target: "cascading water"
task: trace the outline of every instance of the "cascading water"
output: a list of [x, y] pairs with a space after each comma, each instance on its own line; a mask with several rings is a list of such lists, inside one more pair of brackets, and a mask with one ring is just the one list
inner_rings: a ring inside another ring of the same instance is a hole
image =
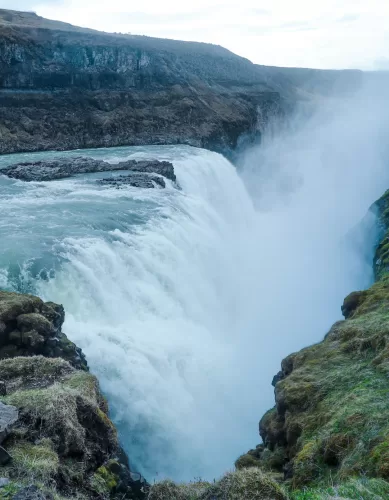
[[[252, 236], [255, 213], [250, 199], [233, 166], [220, 155], [191, 148], [172, 148], [131, 148], [91, 151], [90, 154], [114, 161], [122, 157], [150, 155], [173, 160], [181, 190], [169, 185], [166, 190], [140, 190], [129, 187], [118, 190], [98, 186], [95, 182], [97, 175], [85, 175], [75, 179], [44, 183], [25, 183], [2, 179], [2, 207], [11, 215], [3, 222], [2, 259], [3, 286], [39, 294], [46, 299], [63, 303], [67, 312], [65, 331], [85, 351], [91, 368], [98, 376], [111, 404], [112, 413], [133, 464], [149, 476], [166, 475], [189, 478], [207, 473], [216, 474], [228, 462], [217, 446], [217, 440], [224, 441], [224, 425], [236, 436], [225, 447], [235, 456], [243, 444], [239, 433], [242, 423], [238, 414], [229, 410], [230, 392], [234, 387], [229, 378], [238, 376], [239, 368], [236, 364], [236, 339], [241, 336], [255, 297], [255, 281], [250, 259], [242, 259], [241, 250], [246, 247], [248, 253], [254, 251]], [[250, 438], [256, 440], [255, 423], [257, 412], [252, 412]], [[4, 158], [9, 162], [18, 158]]]
[[[45, 299], [64, 304], [67, 313], [64, 331], [82, 348], [109, 401], [113, 418], [134, 467], [149, 478], [168, 476], [178, 479], [213, 478], [231, 467], [236, 457], [258, 442], [257, 423], [261, 414], [274, 403], [270, 382], [283, 356], [322, 337], [332, 322], [339, 318], [341, 300], [349, 291], [366, 284], [366, 273], [355, 271], [362, 266], [342, 239], [357, 222], [382, 188], [367, 175], [349, 191], [337, 185], [338, 165], [320, 165], [321, 150], [310, 143], [310, 163], [303, 162], [304, 150], [293, 151], [289, 176], [275, 168], [270, 169], [279, 180], [266, 186], [274, 187], [281, 178], [282, 193], [268, 190], [284, 202], [256, 209], [252, 200], [258, 187], [247, 174], [251, 198], [235, 168], [219, 154], [187, 147], [120, 148], [83, 151], [87, 154], [114, 162], [126, 158], [152, 157], [173, 161], [181, 190], [168, 183], [167, 189], [142, 190], [126, 186], [119, 190], [98, 185], [95, 181], [99, 175], [91, 174], [60, 181], [29, 183], [0, 178], [1, 237], [0, 242], [0, 286], [39, 294]], [[46, 156], [54, 152], [0, 158], [0, 166], [26, 158]], [[264, 166], [275, 165], [264, 155]], [[343, 204], [347, 204], [346, 216], [342, 217]]]

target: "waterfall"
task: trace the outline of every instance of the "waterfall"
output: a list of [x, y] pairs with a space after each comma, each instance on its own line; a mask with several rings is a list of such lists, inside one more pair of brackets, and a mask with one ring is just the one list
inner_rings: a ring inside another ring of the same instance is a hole
[[[87, 154], [114, 162], [122, 159], [152, 157], [173, 161], [180, 189], [168, 182], [166, 189], [143, 190], [127, 186], [118, 190], [96, 184], [97, 173], [53, 182], [27, 183], [0, 178], [0, 206], [3, 216], [0, 222], [0, 282], [2, 287], [36, 293], [48, 300], [64, 304], [66, 312], [65, 333], [85, 351], [91, 371], [97, 375], [110, 405], [111, 414], [133, 467], [150, 479], [168, 476], [175, 479], [214, 478], [231, 468], [235, 458], [259, 442], [258, 419], [273, 403], [272, 377], [278, 370], [282, 357], [323, 337], [330, 325], [340, 317], [340, 304], [347, 293], [366, 284], [366, 272], [343, 238], [360, 219], [381, 189], [379, 169], [367, 163], [359, 164], [360, 181], [354, 177], [352, 189], [345, 189], [341, 174], [347, 163], [322, 166], [322, 152], [311, 140], [308, 154], [292, 140], [284, 144], [290, 155], [276, 156], [283, 146], [276, 142], [248, 155], [242, 177], [231, 163], [219, 154], [184, 146], [123, 148], [83, 151]], [[55, 153], [21, 155], [39, 159]], [[17, 160], [17, 156], [0, 158], [0, 164]], [[246, 167], [258, 161], [258, 175]]]

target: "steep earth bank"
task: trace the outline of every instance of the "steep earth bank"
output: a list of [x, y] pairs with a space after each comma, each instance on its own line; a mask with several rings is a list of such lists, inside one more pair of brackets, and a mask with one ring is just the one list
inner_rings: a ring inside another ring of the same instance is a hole
[[147, 484], [140, 475], [131, 471], [127, 457], [119, 444], [116, 430], [108, 416], [108, 406], [99, 389], [98, 380], [89, 373], [84, 355], [66, 336], [61, 330], [64, 319], [63, 307], [53, 303], [45, 303], [37, 297], [5, 292], [0, 293], [0, 498], [12, 498], [16, 500], [35, 500], [72, 498], [83, 499], [95, 498], [106, 499], [144, 499], [147, 488]]

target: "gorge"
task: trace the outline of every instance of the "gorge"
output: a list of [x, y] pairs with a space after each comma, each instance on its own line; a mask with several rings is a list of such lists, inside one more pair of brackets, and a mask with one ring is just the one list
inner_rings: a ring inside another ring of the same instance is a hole
[[[372, 212], [369, 207], [389, 186], [387, 134], [389, 119], [381, 77], [366, 78], [358, 72], [320, 72], [259, 67], [219, 47], [141, 37], [103, 34], [46, 20], [30, 14], [0, 10], [0, 152], [0, 194], [0, 288], [7, 293], [29, 294], [65, 307], [64, 331], [85, 355], [92, 375], [81, 375], [63, 361], [51, 361], [51, 352], [37, 352], [50, 357], [37, 360], [47, 379], [45, 390], [79, 390], [71, 380], [86, 377], [81, 386], [90, 388], [95, 375], [110, 407], [109, 418], [103, 419], [108, 410], [98, 389], [80, 396], [88, 401], [109, 435], [114, 424], [130, 464], [123, 460], [116, 442], [76, 476], [73, 463], [78, 452], [63, 456], [51, 434], [42, 442], [27, 433], [21, 437], [51, 459], [46, 478], [34, 471], [27, 481], [64, 498], [126, 498], [144, 498], [147, 494], [138, 472], [152, 484], [149, 499], [246, 499], [327, 498], [322, 482], [317, 496], [295, 497], [278, 480], [302, 491], [330, 471], [339, 482], [364, 475], [387, 479], [386, 428], [378, 417], [375, 421], [377, 432], [370, 438], [365, 430], [368, 411], [388, 389], [384, 374], [366, 377], [373, 356], [382, 370], [386, 360], [386, 258], [387, 202], [384, 196]], [[352, 412], [354, 434], [343, 432], [310, 408], [323, 403], [320, 381], [329, 397], [354, 398], [354, 388], [342, 369], [360, 369], [358, 383], [380, 384], [360, 412]], [[367, 294], [345, 303], [347, 321], [335, 324], [324, 342], [287, 358], [275, 380], [277, 406], [260, 421], [263, 444], [237, 460], [237, 472], [212, 485], [212, 481], [228, 471], [238, 457], [258, 443], [258, 420], [274, 403], [272, 376], [279, 371], [280, 359], [321, 339], [341, 317], [341, 303], [350, 292], [367, 288], [374, 282], [373, 262], [382, 261], [375, 277], [380, 278]], [[227, 489], [242, 473], [257, 483], [255, 494]], [[349, 458], [358, 448], [358, 435], [363, 437], [365, 455], [373, 454], [359, 469]], [[36, 382], [25, 358], [0, 359], [0, 368], [17, 359], [22, 374]], [[153, 189], [122, 180], [139, 172], [153, 181]], [[25, 408], [29, 406], [14, 394], [11, 381], [5, 403]], [[348, 383], [334, 396], [330, 389], [335, 376]], [[21, 435], [18, 427], [8, 439], [10, 455]], [[342, 498], [374, 498], [372, 490], [363, 497], [348, 492]], [[376, 498], [386, 498], [387, 486], [377, 482], [383, 493]], [[340, 442], [327, 447], [334, 435]], [[319, 422], [312, 432], [311, 418]], [[159, 482], [167, 477], [179, 483]], [[380, 317], [365, 316], [378, 310]]]

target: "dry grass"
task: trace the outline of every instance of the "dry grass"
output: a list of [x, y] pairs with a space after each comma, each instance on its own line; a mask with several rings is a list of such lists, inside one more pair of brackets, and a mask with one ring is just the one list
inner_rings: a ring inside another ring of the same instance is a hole
[[7, 469], [7, 473], [15, 480], [20, 480], [27, 483], [35, 483], [35, 482], [47, 484], [51, 479], [57, 475], [59, 466], [59, 458], [57, 454], [54, 450], [51, 441], [47, 439], [38, 444], [34, 444], [27, 442], [18, 442], [13, 446], [9, 450], [13, 459]]
[[287, 500], [288, 497], [283, 488], [268, 475], [257, 468], [249, 468], [227, 473], [218, 481], [214, 483], [201, 482], [197, 482], [182, 484], [178, 484], [168, 480], [157, 483], [152, 486], [147, 500]]

